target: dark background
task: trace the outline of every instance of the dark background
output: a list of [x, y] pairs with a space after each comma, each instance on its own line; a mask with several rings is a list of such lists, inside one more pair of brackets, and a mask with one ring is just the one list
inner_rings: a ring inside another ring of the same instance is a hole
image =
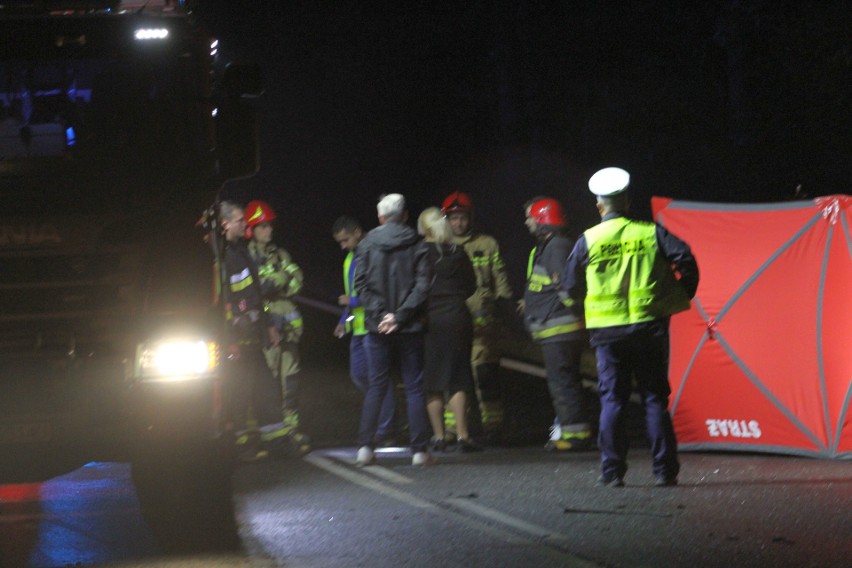
[[263, 169], [257, 177], [229, 184], [225, 193], [240, 200], [265, 198], [280, 212], [276, 238], [306, 270], [309, 295], [329, 301], [338, 293], [341, 255], [330, 235], [330, 225], [342, 213], [356, 215], [369, 228], [375, 224], [375, 201], [384, 192], [406, 194], [413, 216], [455, 190], [469, 191], [476, 203], [476, 225], [499, 238], [516, 288], [520, 286], [531, 241], [523, 224], [522, 203], [531, 196], [546, 194], [564, 201], [575, 233], [599, 220], [585, 182], [599, 168], [616, 164], [632, 172], [635, 215], [649, 219], [651, 195], [712, 202], [765, 202], [849, 192], [852, 156], [850, 1], [729, 0], [697, 3], [673, 1], [585, 1], [319, 2], [301, 1], [237, 2], [214, 0], [202, 3], [202, 20], [222, 42], [222, 59], [257, 61], [265, 71], [266, 93], [259, 102]]

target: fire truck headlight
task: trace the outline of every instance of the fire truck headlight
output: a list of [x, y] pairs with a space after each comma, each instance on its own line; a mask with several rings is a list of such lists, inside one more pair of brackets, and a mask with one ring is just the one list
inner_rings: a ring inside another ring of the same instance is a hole
[[212, 375], [218, 367], [220, 358], [218, 345], [214, 342], [199, 340], [190, 340], [180, 339], [141, 344], [137, 349], [135, 377], [143, 381], [179, 381], [203, 379]]

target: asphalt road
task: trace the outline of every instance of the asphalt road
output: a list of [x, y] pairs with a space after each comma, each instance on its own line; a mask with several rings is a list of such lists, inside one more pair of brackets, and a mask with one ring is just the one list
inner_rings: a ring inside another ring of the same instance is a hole
[[688, 566], [693, 567], [764, 566], [846, 567], [852, 555], [852, 462], [749, 454], [683, 453], [679, 487], [654, 488], [649, 455], [637, 430], [625, 489], [594, 487], [599, 462], [596, 451], [558, 456], [541, 450], [552, 416], [542, 380], [506, 374], [511, 403], [509, 417], [514, 433], [508, 447], [490, 447], [480, 454], [445, 453], [436, 467], [413, 468], [406, 448], [392, 449], [380, 454], [377, 467], [355, 468], [353, 440], [361, 403], [344, 370], [345, 343], [333, 341], [329, 325], [328, 338], [307, 336], [304, 366], [303, 412], [305, 427], [314, 437], [316, 449], [304, 458], [240, 466], [235, 475], [234, 501], [243, 548], [230, 554], [165, 555], [142, 520], [127, 464], [95, 463], [43, 484], [0, 486], [0, 568], [87, 566], [191, 567], [200, 566], [291, 567], [504, 566]]
[[548, 455], [538, 447], [490, 449], [480, 454], [444, 454], [436, 467], [412, 468], [407, 450], [393, 449], [380, 454], [377, 467], [353, 467], [355, 447], [318, 449], [305, 458], [241, 466], [235, 475], [235, 504], [244, 549], [231, 554], [167, 556], [159, 549], [141, 518], [126, 464], [93, 464], [19, 494], [16, 501], [6, 485], [0, 505], [0, 563], [3, 567], [126, 566], [152, 567], [227, 566], [265, 567], [522, 566], [681, 566], [704, 567], [751, 566], [847, 567], [852, 553], [852, 473], [849, 462], [734, 454], [682, 454], [683, 470], [678, 488], [655, 488], [645, 448], [635, 448], [624, 489], [594, 487], [598, 456], [593, 452], [571, 455]]

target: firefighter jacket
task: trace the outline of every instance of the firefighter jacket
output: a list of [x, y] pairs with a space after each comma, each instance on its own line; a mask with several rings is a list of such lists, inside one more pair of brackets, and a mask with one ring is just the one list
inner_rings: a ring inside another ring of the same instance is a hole
[[559, 289], [559, 279], [573, 245], [572, 239], [560, 234], [550, 234], [531, 251], [528, 264], [526, 289], [524, 296], [525, 304], [524, 319], [531, 336], [536, 342], [545, 343], [578, 339], [583, 337], [584, 324], [582, 316], [571, 310], [573, 302], [566, 292]]
[[267, 340], [266, 335], [267, 319], [264, 310], [264, 303], [257, 269], [247, 249], [246, 241], [242, 240], [225, 244], [224, 261], [224, 273], [225, 280], [222, 294], [226, 313], [228, 342], [235, 344], [265, 344]]
[[303, 322], [301, 314], [292, 298], [301, 290], [303, 282], [303, 274], [301, 269], [292, 259], [287, 251], [270, 242], [264, 246], [252, 240], [247, 247], [257, 266], [257, 271], [260, 278], [265, 310], [270, 323], [280, 331], [283, 342], [298, 342], [303, 330]]
[[354, 250], [348, 253], [344, 261], [343, 268], [344, 294], [350, 297], [349, 304], [343, 314], [340, 321], [345, 327], [346, 332], [357, 336], [366, 334], [364, 309], [361, 304], [353, 285], [355, 268], [357, 264], [356, 259], [356, 251]]
[[359, 244], [354, 279], [354, 287], [365, 311], [365, 322], [368, 332], [378, 333], [378, 325], [386, 314], [393, 313], [402, 333], [425, 332], [427, 313], [427, 300], [432, 281], [432, 269], [428, 257], [428, 247], [411, 227], [395, 221], [390, 221], [371, 230]]
[[499, 299], [512, 300], [512, 291], [509, 284], [504, 262], [500, 254], [498, 242], [492, 237], [485, 234], [472, 234], [466, 236], [454, 238], [456, 244], [462, 246], [470, 259], [477, 279], [477, 290], [467, 301], [467, 305], [472, 315], [475, 328], [484, 327], [494, 323], [496, 315], [496, 301]]
[[624, 336], [639, 332], [654, 334], [664, 333], [668, 326], [669, 316], [689, 308], [689, 301], [695, 294], [699, 280], [698, 265], [688, 245], [661, 226], [653, 223], [629, 219], [618, 213], [608, 213], [599, 224], [586, 231], [578, 240], [566, 265], [562, 280], [562, 286], [576, 302], [574, 310], [582, 304], [593, 345], [616, 341]]

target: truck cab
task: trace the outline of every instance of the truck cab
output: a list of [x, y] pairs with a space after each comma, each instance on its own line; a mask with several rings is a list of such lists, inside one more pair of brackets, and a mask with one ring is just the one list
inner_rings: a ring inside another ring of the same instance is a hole
[[[223, 322], [220, 308], [212, 304], [215, 283], [214, 258], [219, 238], [210, 208], [225, 180], [252, 175], [258, 167], [255, 128], [247, 98], [261, 92], [254, 68], [217, 62], [217, 43], [196, 22], [185, 2], [157, 0], [142, 2], [63, 0], [12, 2], [0, 5], [0, 197], [5, 206], [0, 219], [0, 483], [44, 480], [94, 460], [130, 461], [143, 505], [164, 471], [189, 476], [205, 471], [220, 484], [209, 491], [226, 492], [231, 447], [227, 382], [223, 375], [219, 343]], [[175, 480], [173, 501], [149, 503], [147, 508], [163, 517], [186, 504], [187, 488]]]

